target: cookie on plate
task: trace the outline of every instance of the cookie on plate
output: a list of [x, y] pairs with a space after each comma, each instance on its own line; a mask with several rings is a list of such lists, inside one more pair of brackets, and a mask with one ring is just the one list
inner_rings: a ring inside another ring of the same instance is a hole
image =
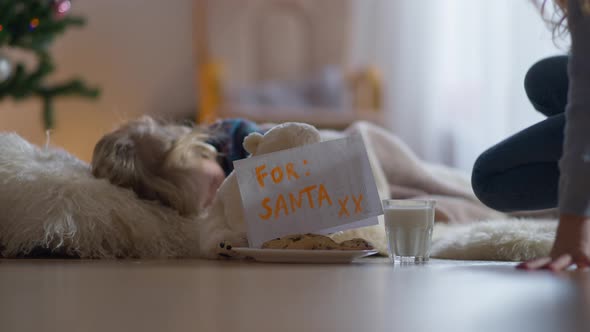
[[326, 236], [314, 234], [297, 234], [295, 235], [290, 235], [265, 242], [262, 246], [263, 249], [288, 249], [311, 250], [369, 250], [373, 248], [368, 242], [362, 239], [354, 239], [338, 243]]
[[322, 235], [312, 234], [298, 234], [294, 235], [290, 235], [265, 242], [262, 246], [263, 249], [289, 249], [312, 250], [323, 250], [338, 249], [339, 245], [330, 238]]
[[373, 250], [374, 248], [369, 242], [363, 239], [359, 238], [356, 238], [349, 240], [339, 243], [340, 249], [341, 250]]

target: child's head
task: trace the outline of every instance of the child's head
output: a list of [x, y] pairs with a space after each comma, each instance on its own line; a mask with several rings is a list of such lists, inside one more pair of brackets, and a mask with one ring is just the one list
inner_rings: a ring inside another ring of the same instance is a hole
[[207, 135], [201, 130], [178, 125], [161, 125], [149, 117], [143, 117], [126, 124], [101, 138], [95, 147], [91, 164], [93, 175], [98, 178], [106, 178], [113, 184], [132, 189], [140, 198], [158, 201], [177, 210], [184, 215], [198, 214], [211, 203], [217, 189], [225, 177], [223, 171], [216, 161], [216, 150], [205, 142]]

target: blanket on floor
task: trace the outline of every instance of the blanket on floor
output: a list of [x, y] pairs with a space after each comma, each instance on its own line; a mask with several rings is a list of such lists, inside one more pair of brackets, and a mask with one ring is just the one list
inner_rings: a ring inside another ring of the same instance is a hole
[[[0, 244], [0, 256], [11, 257], [34, 252], [39, 248], [48, 248], [54, 252], [83, 257], [137, 257], [146, 258], [169, 257], [196, 257], [198, 250], [198, 226], [194, 220], [180, 217], [176, 212], [152, 202], [140, 200], [129, 190], [110, 185], [107, 181], [95, 179], [90, 173], [88, 165], [62, 150], [35, 147], [15, 134], [0, 134]], [[373, 125], [361, 122], [352, 126], [343, 133], [323, 133], [326, 138], [354, 133], [363, 135], [381, 198], [432, 198], [437, 200], [437, 222], [434, 233], [433, 257], [463, 259], [522, 260], [546, 255], [550, 249], [556, 226], [555, 220], [520, 220], [487, 208], [477, 201], [470, 188], [468, 177], [453, 169], [423, 162], [399, 139], [390, 133]], [[339, 241], [355, 237], [361, 237], [373, 242], [383, 253], [387, 250], [383, 224], [332, 235]]]
[[[433, 237], [432, 257], [455, 259], [520, 261], [547, 255], [551, 248], [555, 233], [556, 219], [546, 219], [552, 216], [552, 211], [545, 211], [534, 213], [520, 213], [509, 215], [491, 209], [480, 203], [472, 191], [469, 176], [457, 170], [440, 165], [431, 164], [420, 160], [403, 141], [388, 131], [369, 123], [359, 122], [348, 128], [344, 134], [360, 134], [364, 140], [381, 198], [410, 199], [434, 199], [436, 203], [436, 221]], [[373, 242], [383, 255], [387, 252], [384, 226], [382, 220], [380, 225], [338, 233], [332, 236], [339, 242], [356, 237], [361, 237]], [[332, 138], [335, 133], [329, 133], [328, 138]]]

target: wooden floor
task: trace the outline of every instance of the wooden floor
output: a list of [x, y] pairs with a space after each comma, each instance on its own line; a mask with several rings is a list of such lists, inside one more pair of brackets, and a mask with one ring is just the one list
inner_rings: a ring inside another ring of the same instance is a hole
[[546, 272], [516, 271], [511, 263], [432, 261], [424, 265], [394, 266], [381, 259], [373, 259], [350, 265], [287, 265], [246, 262], [217, 262], [194, 260], [147, 261], [96, 261], [0, 260], [0, 332], [40, 331], [109, 331], [255, 331], [259, 332], [320, 331], [470, 331], [590, 331], [590, 273], [572, 272], [556, 275]]

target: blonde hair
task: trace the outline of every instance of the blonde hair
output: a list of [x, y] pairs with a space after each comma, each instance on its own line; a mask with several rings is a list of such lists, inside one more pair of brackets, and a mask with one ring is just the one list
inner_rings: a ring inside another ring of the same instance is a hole
[[91, 164], [92, 172], [95, 177], [108, 179], [112, 184], [132, 189], [141, 199], [156, 200], [167, 206], [174, 208], [182, 215], [198, 214], [204, 206], [205, 199], [202, 194], [202, 187], [209, 185], [196, 173], [203, 159], [216, 159], [216, 149], [205, 142], [208, 136], [205, 130], [177, 125], [167, 125], [158, 123], [150, 117], [145, 116], [139, 119], [129, 122], [116, 130], [102, 137], [95, 146]]

